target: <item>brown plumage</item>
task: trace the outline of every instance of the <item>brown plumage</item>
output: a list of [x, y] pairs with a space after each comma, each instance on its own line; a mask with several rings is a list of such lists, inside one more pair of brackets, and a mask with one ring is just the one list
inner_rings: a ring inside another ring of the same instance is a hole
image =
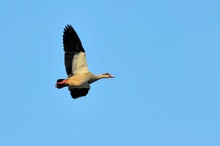
[[56, 85], [57, 88], [60, 89], [67, 86], [69, 90], [71, 95], [74, 99], [78, 98], [82, 96], [86, 96], [87, 95], [89, 90], [90, 90], [90, 84], [100, 79], [105, 78], [115, 78], [111, 74], [107, 73], [102, 74], [97, 76], [89, 72], [86, 60], [86, 56], [85, 51], [79, 38], [76, 32], [71, 25], [67, 25], [64, 29], [63, 38], [63, 43], [65, 55], [64, 54], [66, 71], [68, 78], [66, 79], [58, 79]]

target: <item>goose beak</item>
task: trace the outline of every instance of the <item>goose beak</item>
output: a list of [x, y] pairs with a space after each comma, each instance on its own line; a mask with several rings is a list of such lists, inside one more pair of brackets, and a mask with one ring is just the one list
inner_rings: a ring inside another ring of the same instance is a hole
[[112, 75], [108, 76], [111, 78], [115, 78], [116, 77]]

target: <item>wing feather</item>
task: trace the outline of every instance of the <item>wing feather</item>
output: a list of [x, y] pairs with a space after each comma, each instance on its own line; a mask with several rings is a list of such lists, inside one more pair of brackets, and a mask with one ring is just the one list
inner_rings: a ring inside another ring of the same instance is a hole
[[70, 92], [70, 93], [73, 99], [74, 98], [75, 99], [80, 97], [85, 96], [87, 95], [90, 89], [91, 88], [72, 88]]
[[75, 74], [84, 73], [89, 72], [86, 61], [86, 58], [85, 51], [79, 38], [76, 32], [72, 26], [71, 25], [67, 25], [64, 29], [63, 36], [63, 45], [65, 53], [64, 57], [65, 61], [66, 72], [69, 77]]

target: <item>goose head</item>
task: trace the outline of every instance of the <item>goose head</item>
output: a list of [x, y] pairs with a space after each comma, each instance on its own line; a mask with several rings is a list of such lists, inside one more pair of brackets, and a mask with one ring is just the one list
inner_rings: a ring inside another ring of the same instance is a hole
[[116, 78], [114, 76], [109, 73], [104, 73], [100, 75], [100, 78]]

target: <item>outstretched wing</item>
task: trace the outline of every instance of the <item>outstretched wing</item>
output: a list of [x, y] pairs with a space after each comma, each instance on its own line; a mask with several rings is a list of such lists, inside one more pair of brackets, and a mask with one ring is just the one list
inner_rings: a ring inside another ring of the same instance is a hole
[[75, 99], [80, 97], [85, 96], [87, 95], [90, 89], [91, 88], [72, 88], [70, 91], [70, 93], [73, 99], [74, 98]]
[[86, 56], [85, 51], [77, 34], [73, 27], [71, 25], [67, 25], [64, 29], [63, 36], [63, 43], [65, 54], [65, 64], [66, 72], [68, 76], [69, 77], [75, 74], [85, 73], [89, 72], [86, 61]]

